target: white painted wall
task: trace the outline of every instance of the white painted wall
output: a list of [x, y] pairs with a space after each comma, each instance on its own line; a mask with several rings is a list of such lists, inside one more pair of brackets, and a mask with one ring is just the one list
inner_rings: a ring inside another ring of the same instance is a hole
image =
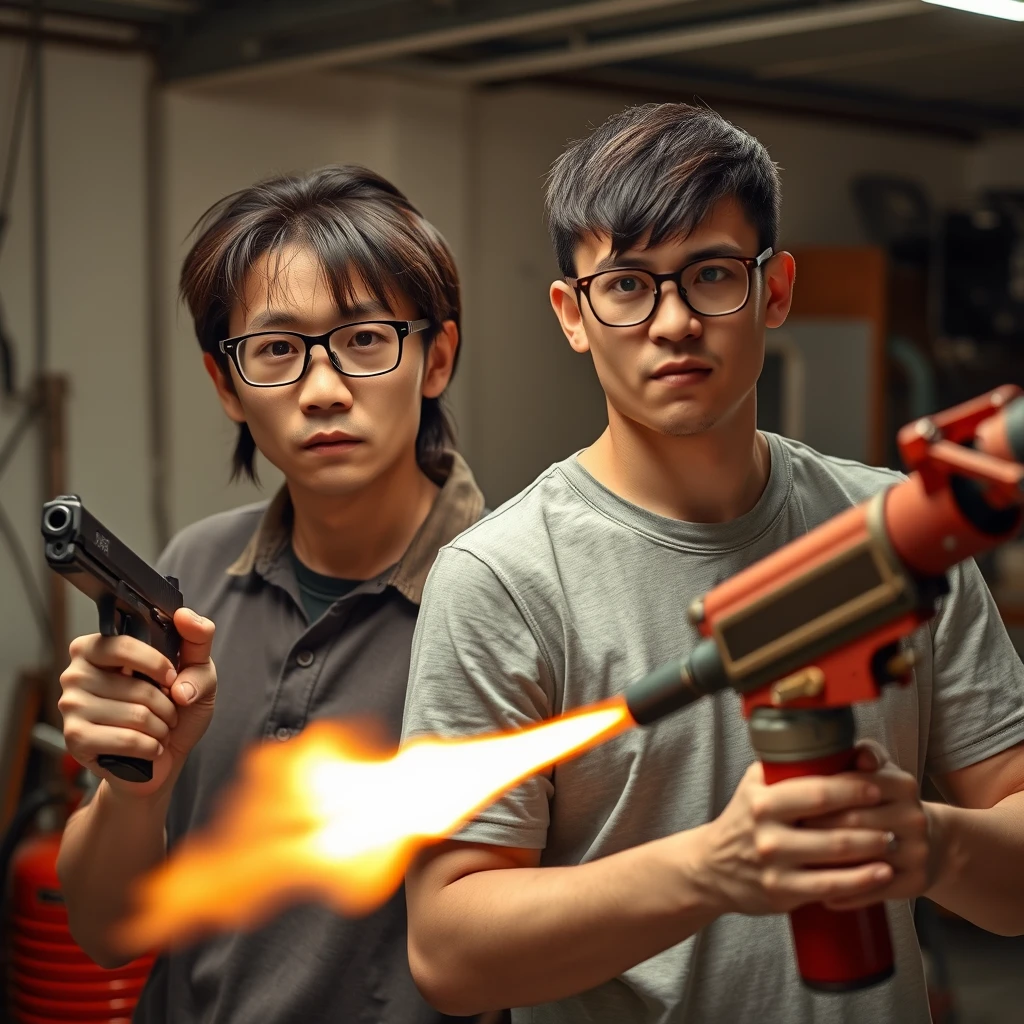
[[[217, 198], [270, 174], [336, 162], [363, 162], [396, 181], [448, 238], [461, 264], [466, 309], [463, 360], [452, 399], [466, 449], [492, 504], [503, 500], [554, 460], [589, 442], [603, 423], [602, 397], [587, 361], [572, 354], [558, 332], [545, 296], [555, 269], [542, 219], [542, 176], [565, 143], [624, 104], [624, 96], [523, 87], [473, 93], [369, 76], [319, 74], [241, 88], [167, 90], [162, 99], [164, 192], [161, 306], [166, 352], [172, 527], [258, 496], [253, 488], [226, 484], [234, 429], [223, 416], [205, 376], [187, 315], [176, 303], [177, 274], [194, 220]], [[47, 60], [52, 366], [71, 375], [69, 481], [116, 533], [149, 559], [158, 554], [150, 508], [146, 418], [143, 127], [146, 63], [139, 58], [50, 47]], [[850, 175], [861, 169], [922, 176], [937, 202], [951, 201], [981, 182], [1003, 180], [1007, 166], [1024, 167], [1024, 141], [1011, 136], [977, 148], [902, 133], [724, 110], [763, 139], [782, 168], [786, 194], [783, 236], [786, 244], [860, 242], [861, 232], [846, 190]], [[32, 334], [30, 195], [26, 145], [8, 240], [0, 260], [0, 292], [26, 373]], [[0, 687], [40, 653], [37, 637], [6, 550], [0, 545]], [[39, 482], [34, 445], [26, 445], [0, 482], [0, 496], [43, 577], [38, 529]], [[21, 47], [0, 41], [0, 139], [7, 139]], [[95, 627], [91, 605], [75, 600], [73, 626], [81, 631]], [[0, 441], [18, 410], [0, 406]], [[264, 466], [265, 494], [277, 477]]]

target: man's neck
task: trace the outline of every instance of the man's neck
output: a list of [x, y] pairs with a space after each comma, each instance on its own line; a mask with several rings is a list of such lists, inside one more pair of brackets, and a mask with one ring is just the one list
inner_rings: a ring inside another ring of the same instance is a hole
[[681, 437], [658, 434], [609, 410], [609, 426], [596, 442], [578, 457], [581, 464], [597, 480], [624, 499], [661, 516], [696, 523], [722, 523], [736, 518], [753, 509], [763, 492], [770, 474], [770, 452], [766, 438], [756, 430], [756, 406], [752, 400], [709, 430]]
[[399, 561], [431, 509], [439, 489], [411, 458], [395, 465], [360, 491], [340, 497], [314, 494], [288, 482], [294, 513], [292, 540], [295, 554], [305, 566], [323, 575], [349, 579], [371, 579]]

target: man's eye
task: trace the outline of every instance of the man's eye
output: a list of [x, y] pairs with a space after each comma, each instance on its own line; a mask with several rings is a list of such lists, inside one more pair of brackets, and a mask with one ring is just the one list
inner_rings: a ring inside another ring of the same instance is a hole
[[614, 280], [612, 283], [613, 290], [623, 294], [632, 294], [643, 290], [644, 286], [644, 282], [639, 277], [633, 276], [624, 276]]
[[350, 340], [350, 344], [356, 347], [368, 347], [382, 340], [379, 334], [365, 329], [354, 334]]
[[265, 341], [259, 348], [257, 352], [257, 356], [271, 358], [280, 358], [289, 356], [295, 353], [297, 350], [292, 342], [287, 339], [274, 339]]
[[725, 280], [729, 277], [729, 273], [726, 268], [718, 266], [702, 267], [699, 276], [700, 283], [719, 283]]

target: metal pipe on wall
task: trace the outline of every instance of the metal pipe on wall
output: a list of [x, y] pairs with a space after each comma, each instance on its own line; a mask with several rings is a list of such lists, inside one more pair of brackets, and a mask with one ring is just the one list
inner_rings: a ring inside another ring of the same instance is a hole
[[164, 330], [164, 306], [162, 301], [164, 238], [163, 222], [164, 164], [162, 96], [155, 66], [151, 66], [147, 87], [144, 118], [145, 150], [145, 201], [146, 205], [145, 240], [147, 267], [147, 360], [146, 366], [149, 421], [149, 440], [151, 505], [157, 549], [162, 550], [170, 539], [168, 435], [168, 371]]
[[44, 56], [41, 36], [43, 11], [41, 0], [35, 0], [32, 11], [32, 30], [34, 34], [30, 44], [33, 56], [32, 119], [32, 178], [33, 200], [34, 294], [34, 364], [36, 377], [41, 378], [47, 366], [48, 342], [48, 307], [47, 241], [45, 143], [46, 121], [45, 117]]

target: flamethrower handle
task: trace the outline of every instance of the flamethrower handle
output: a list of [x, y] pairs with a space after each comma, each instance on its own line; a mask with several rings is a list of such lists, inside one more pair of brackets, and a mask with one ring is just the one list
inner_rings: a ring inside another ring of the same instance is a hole
[[[800, 907], [789, 915], [799, 971], [805, 984], [816, 991], [842, 993], [873, 986], [891, 977], [895, 966], [884, 903], [849, 911], [832, 911], [819, 902]], [[854, 770], [856, 760], [854, 716], [851, 707], [844, 708], [787, 710], [772, 708], [756, 708], [749, 721], [751, 743], [762, 764], [766, 782], [769, 786], [790, 778], [831, 775]]]

